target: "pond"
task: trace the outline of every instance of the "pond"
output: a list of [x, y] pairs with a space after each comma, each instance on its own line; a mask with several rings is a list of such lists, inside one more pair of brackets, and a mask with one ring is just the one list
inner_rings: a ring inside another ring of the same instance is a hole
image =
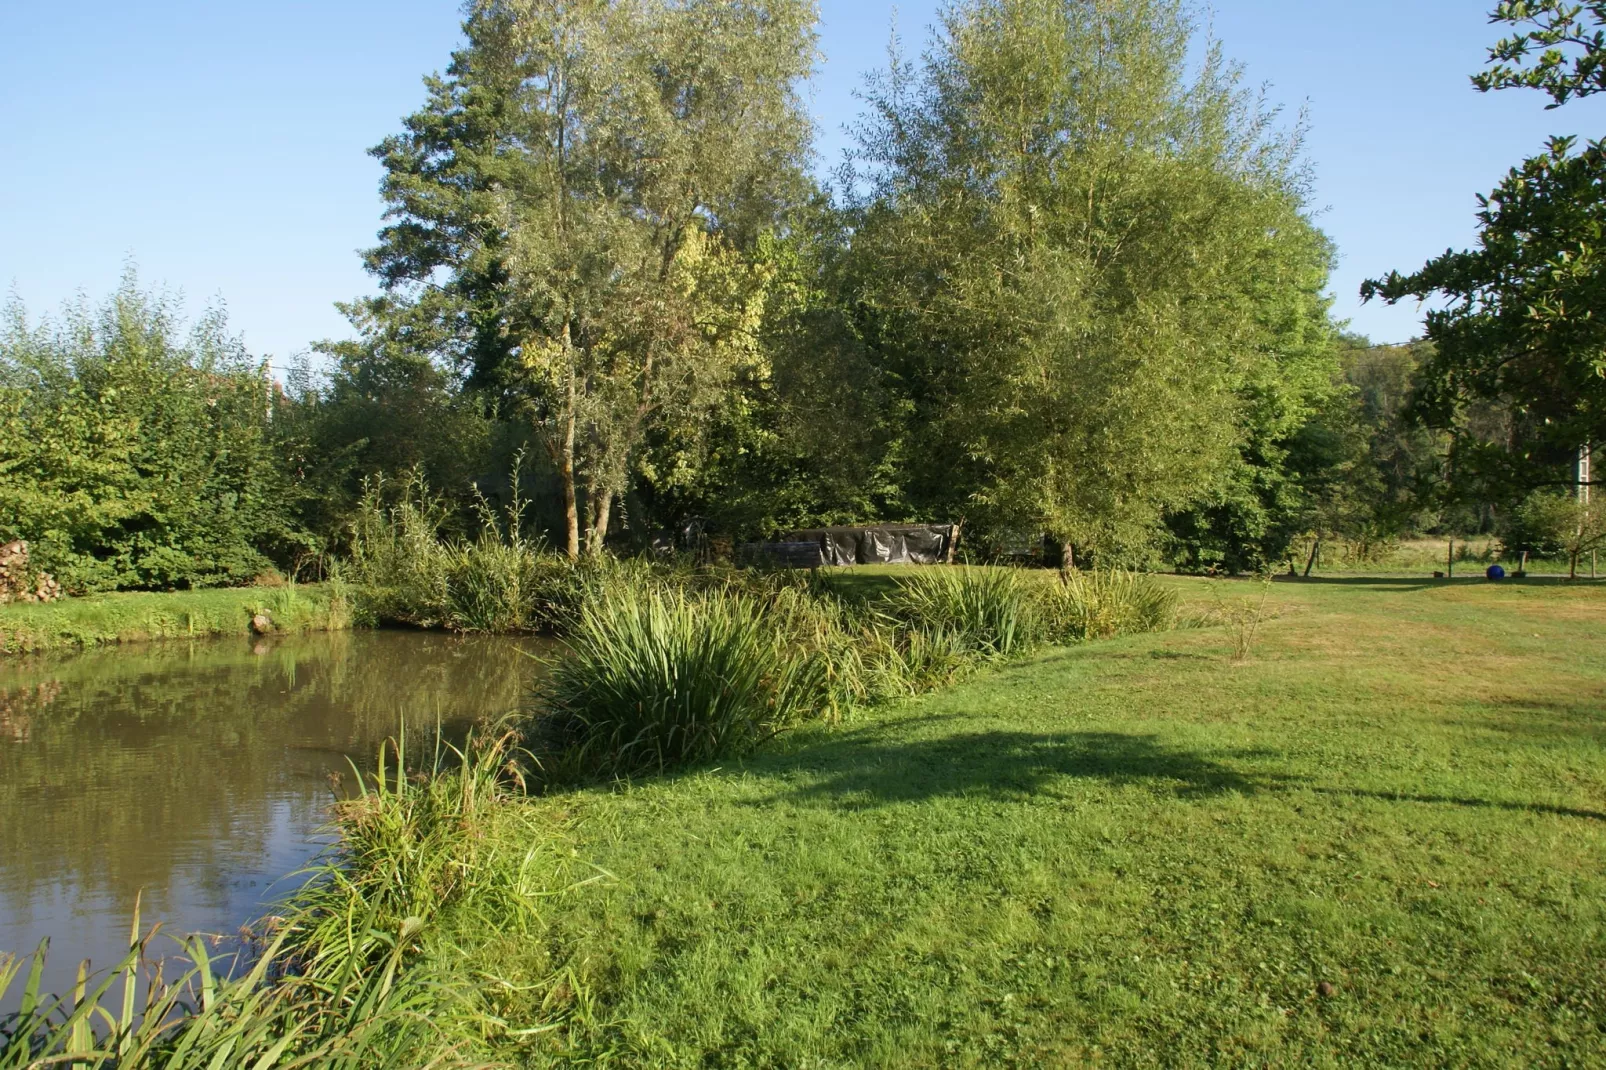
[[[43, 936], [52, 938], [45, 987], [66, 992], [82, 958], [103, 971], [126, 953], [131, 914], [138, 894], [147, 926], [159, 919], [167, 932], [230, 935], [296, 886], [290, 875], [318, 853], [330, 801], [354, 779], [349, 761], [371, 768], [379, 745], [405, 727], [410, 747], [432, 746], [438, 723], [449, 737], [518, 707], [548, 645], [532, 640], [452, 637], [429, 633], [358, 631], [254, 641], [225, 640], [112, 648], [66, 657], [0, 659], [0, 952], [31, 953]], [[171, 953], [177, 945], [163, 940], [158, 953]], [[15, 990], [0, 1011], [14, 1009]]]

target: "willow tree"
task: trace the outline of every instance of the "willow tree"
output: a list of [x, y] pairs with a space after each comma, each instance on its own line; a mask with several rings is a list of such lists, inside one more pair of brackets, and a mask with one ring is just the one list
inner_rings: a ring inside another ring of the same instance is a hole
[[431, 103], [381, 148], [392, 220], [369, 262], [391, 292], [354, 310], [371, 336], [392, 345], [415, 343], [463, 365], [469, 379], [525, 418], [551, 459], [562, 489], [567, 553], [600, 549], [617, 502], [649, 436], [669, 425], [697, 423], [738, 368], [760, 358], [754, 338], [769, 283], [763, 247], [780, 211], [805, 191], [802, 170], [811, 128], [797, 88], [812, 66], [814, 6], [806, 0], [475, 0], [464, 25], [467, 40], [445, 78], [430, 80]]
[[870, 88], [871, 109], [849, 177], [860, 191], [854, 240], [863, 320], [881, 360], [907, 393], [911, 500], [1004, 529], [1047, 532], [1064, 544], [1112, 554], [1147, 542], [1165, 510], [1193, 500], [1231, 467], [1257, 404], [1292, 427], [1307, 396], [1328, 380], [1327, 243], [1301, 214], [1296, 138], [1276, 134], [1273, 117], [1239, 87], [1238, 73], [1210, 46], [1190, 68], [1194, 32], [1178, 0], [962, 0], [948, 11], [921, 62], [898, 60]]

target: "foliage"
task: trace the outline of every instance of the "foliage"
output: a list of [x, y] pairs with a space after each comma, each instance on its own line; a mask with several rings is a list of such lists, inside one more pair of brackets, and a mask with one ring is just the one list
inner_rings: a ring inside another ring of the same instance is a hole
[[[444, 499], [446, 528], [454, 535], [471, 535], [478, 527], [476, 492], [492, 493], [493, 473], [507, 473], [522, 442], [507, 424], [486, 411], [482, 399], [462, 390], [454, 375], [425, 359], [398, 352], [396, 347], [358, 342], [329, 343], [320, 347], [332, 360], [321, 374], [304, 358], [291, 366], [273, 411], [274, 434], [298, 501], [298, 516], [330, 551], [343, 550], [348, 529], [368, 483], [416, 472]], [[531, 487], [508, 489], [528, 495]]]
[[1296, 568], [1296, 550], [1318, 553], [1320, 543], [1336, 541], [1380, 549], [1392, 540], [1433, 525], [1442, 487], [1443, 452], [1449, 448], [1447, 438], [1414, 420], [1409, 406], [1420, 366], [1432, 351], [1422, 345], [1372, 346], [1364, 338], [1341, 336], [1326, 388], [1304, 392], [1304, 408], [1278, 422], [1256, 421], [1236, 463], [1205, 500], [1167, 516], [1172, 557], [1185, 571], [1260, 572], [1286, 562]]
[[1567, 557], [1571, 577], [1576, 578], [1579, 559], [1583, 555], [1606, 545], [1606, 509], [1577, 496], [1545, 491], [1535, 491], [1514, 511], [1513, 522], [1503, 539], [1508, 557], [1514, 551], [1526, 550], [1539, 554], [1557, 552]]
[[705, 424], [694, 430], [665, 428], [652, 438], [641, 464], [636, 507], [675, 531], [694, 518], [740, 541], [771, 537], [784, 530], [910, 515], [900, 484], [904, 462], [898, 439], [904, 415], [885, 370], [876, 364], [854, 322], [849, 240], [843, 215], [820, 195], [783, 219], [782, 234], [765, 245], [771, 278], [758, 340], [764, 360], [741, 369]]
[[865, 339], [905, 406], [905, 492], [916, 509], [1005, 530], [1047, 531], [1064, 545], [1106, 554], [1150, 543], [1162, 510], [1189, 502], [1216, 483], [1244, 436], [1246, 398], [1264, 393], [1277, 419], [1297, 419], [1306, 381], [1320, 382], [1325, 348], [1327, 243], [1300, 213], [1297, 139], [1281, 137], [1214, 47], [1190, 64], [1193, 29], [1181, 4], [1163, 0], [1065, 4], [1054, 0], [976, 0], [950, 7], [923, 60], [895, 62], [872, 88], [853, 178], [862, 192], [853, 214], [854, 301]]
[[[504, 516], [498, 517], [487, 503], [480, 501], [480, 532], [473, 541], [444, 534], [448, 512], [416, 472], [391, 496], [383, 480], [374, 480], [361, 500], [350, 530], [351, 559], [348, 574], [359, 618], [372, 623], [403, 623], [421, 627], [442, 627], [461, 632], [513, 632], [553, 630], [569, 618], [580, 596], [581, 576], [571, 564], [546, 551], [523, 531], [523, 500], [516, 492]], [[516, 489], [519, 479], [516, 467], [512, 481]]]
[[715, 592], [692, 594], [674, 590], [612, 587], [582, 610], [565, 656], [555, 664], [542, 689], [542, 711], [536, 727], [543, 737], [543, 752], [570, 768], [621, 776], [656, 772], [739, 753], [804, 716], [820, 693], [819, 663], [809, 658], [793, 658], [757, 603], [738, 593]]
[[1606, 2], [1574, 3], [1564, 0], [1500, 0], [1490, 20], [1515, 26], [1522, 31], [1497, 43], [1489, 52], [1489, 69], [1474, 76], [1473, 83], [1481, 92], [1517, 87], [1541, 89], [1553, 98], [1547, 108], [1557, 108], [1572, 99], [1589, 96], [1606, 88], [1606, 31]]
[[[1396, 272], [1362, 286], [1363, 298], [1438, 300], [1445, 306], [1426, 312], [1426, 336], [1435, 349], [1425, 368], [1417, 408], [1432, 425], [1456, 433], [1459, 454], [1471, 407], [1482, 402], [1508, 412], [1508, 433], [1501, 442], [1470, 440], [1467, 472], [1504, 468], [1504, 483], [1520, 488], [1566, 483], [1565, 469], [1580, 447], [1606, 438], [1606, 334], [1606, 298], [1598, 252], [1606, 219], [1606, 150], [1594, 141], [1577, 151], [1574, 137], [1555, 137], [1544, 152], [1514, 168], [1491, 194], [1479, 198], [1477, 248], [1444, 253], [1409, 275]], [[1490, 53], [1494, 66], [1477, 80], [1481, 89], [1533, 86], [1549, 92], [1555, 105], [1598, 89], [1602, 37], [1583, 30], [1577, 19], [1586, 6], [1512, 0], [1497, 7], [1494, 21], [1536, 25], [1536, 30], [1503, 42]], [[1532, 68], [1511, 67], [1507, 61], [1522, 61], [1533, 44], [1547, 48]], [[1578, 47], [1569, 72], [1564, 53], [1549, 47], [1565, 42]], [[1600, 25], [1600, 5], [1588, 5], [1590, 20]]]
[[1124, 570], [1087, 570], [1062, 574], [1058, 582], [1041, 589], [1037, 606], [1044, 636], [1051, 642], [1067, 643], [1112, 638], [1116, 636], [1169, 630], [1177, 621], [1180, 599], [1175, 589], [1151, 575]]
[[83, 302], [65, 307], [61, 319], [31, 326], [19, 301], [12, 301], [0, 332], [0, 542], [20, 537], [30, 543], [35, 565], [52, 573], [74, 592], [130, 588], [170, 588], [244, 582], [270, 567], [270, 558], [284, 562], [311, 544], [294, 519], [294, 505], [268, 424], [269, 383], [264, 372], [229, 333], [221, 308], [207, 311], [185, 341], [176, 300], [143, 292], [131, 270], [115, 294], [97, 310]]
[[562, 544], [572, 558], [579, 553], [582, 509], [590, 550], [599, 550], [649, 436], [665, 429], [694, 430], [738, 369], [758, 360], [753, 341], [768, 282], [762, 245], [777, 208], [798, 198], [808, 126], [796, 85], [812, 64], [812, 6], [797, 0], [777, 0], [758, 6], [713, 2], [554, 6], [518, 0], [486, 0], [470, 5], [464, 46], [444, 78], [430, 79], [430, 103], [379, 149], [393, 222], [368, 260], [387, 292], [351, 310], [377, 352], [397, 341], [416, 354], [453, 361], [509, 415], [528, 422], [555, 469], [565, 511]]

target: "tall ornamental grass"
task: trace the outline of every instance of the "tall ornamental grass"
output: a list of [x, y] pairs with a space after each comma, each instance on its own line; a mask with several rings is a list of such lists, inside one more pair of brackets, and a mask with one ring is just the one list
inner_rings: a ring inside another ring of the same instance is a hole
[[929, 640], [945, 632], [961, 645], [985, 657], [1006, 657], [1021, 652], [1035, 641], [1033, 608], [1018, 574], [1004, 568], [928, 568], [910, 575], [885, 601], [885, 610], [896, 622], [925, 633]]
[[554, 666], [543, 686], [538, 738], [543, 760], [552, 769], [620, 776], [648, 773], [741, 752], [804, 715], [820, 698], [825, 684], [818, 659], [793, 655], [760, 604], [747, 595], [725, 591], [694, 593], [654, 586], [635, 588], [614, 586], [582, 610], [567, 653]]
[[1120, 635], [1167, 630], [1175, 625], [1180, 603], [1177, 592], [1152, 575], [1122, 570], [1071, 572], [1039, 592], [1037, 607], [1044, 640], [1051, 642], [1076, 642], [1110, 638]]

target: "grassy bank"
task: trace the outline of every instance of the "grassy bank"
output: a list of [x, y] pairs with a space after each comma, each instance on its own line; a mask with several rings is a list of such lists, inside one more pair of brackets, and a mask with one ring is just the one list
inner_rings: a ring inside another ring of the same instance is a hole
[[[1586, 1065], [1599, 1058], [1606, 1020], [1606, 734], [1606, 589], [1584, 586], [1340, 582], [1275, 585], [1250, 658], [1235, 664], [1227, 628], [1201, 628], [1046, 652], [841, 729], [807, 728], [749, 759], [677, 777], [514, 804], [568, 830], [576, 851], [608, 877], [546, 905], [542, 939], [481, 940], [468, 963], [502, 979], [493, 1000], [511, 1024], [562, 1028], [501, 1043], [504, 1057], [543, 1066], [587, 1060], [622, 1066], [791, 1065], [841, 1066], [1343, 1064]], [[1229, 606], [1253, 587], [1180, 580], [1197, 606]]]
[[[526, 774], [496, 747], [445, 776], [384, 779], [341, 811], [345, 837], [321, 890], [295, 905], [289, 951], [324, 977], [377, 985], [372, 997], [273, 989], [307, 1040], [479, 1065], [535, 1066], [1592, 1065], [1606, 1031], [1606, 584], [1338, 579], [1301, 582], [1165, 580], [1185, 595], [1184, 628], [974, 662], [956, 686], [898, 704], [842, 707], [840, 723], [792, 723], [754, 752], [670, 773], [525, 797]], [[602, 627], [598, 663], [628, 646], [655, 653], [641, 664], [606, 660], [617, 694], [565, 691], [584, 738], [605, 714], [647, 711], [659, 669], [719, 653], [678, 624], [677, 601], [654, 610], [664, 621], [590, 615], [654, 632], [650, 643]], [[917, 669], [914, 622], [938, 616], [956, 651], [998, 647], [1012, 627], [988, 603], [935, 608], [953, 592], [937, 587], [879, 603], [890, 637], [873, 674]], [[794, 606], [788, 624], [836, 668], [855, 616], [811, 618]], [[872, 598], [901, 586], [897, 578], [869, 571], [841, 581]]]
[[66, 599], [48, 604], [12, 604], [0, 606], [0, 654], [91, 647], [100, 645], [150, 640], [250, 634], [253, 615], [267, 615], [274, 631], [293, 632], [349, 628], [351, 616], [343, 595], [326, 584], [270, 588], [260, 587], [167, 592], [113, 593]]

